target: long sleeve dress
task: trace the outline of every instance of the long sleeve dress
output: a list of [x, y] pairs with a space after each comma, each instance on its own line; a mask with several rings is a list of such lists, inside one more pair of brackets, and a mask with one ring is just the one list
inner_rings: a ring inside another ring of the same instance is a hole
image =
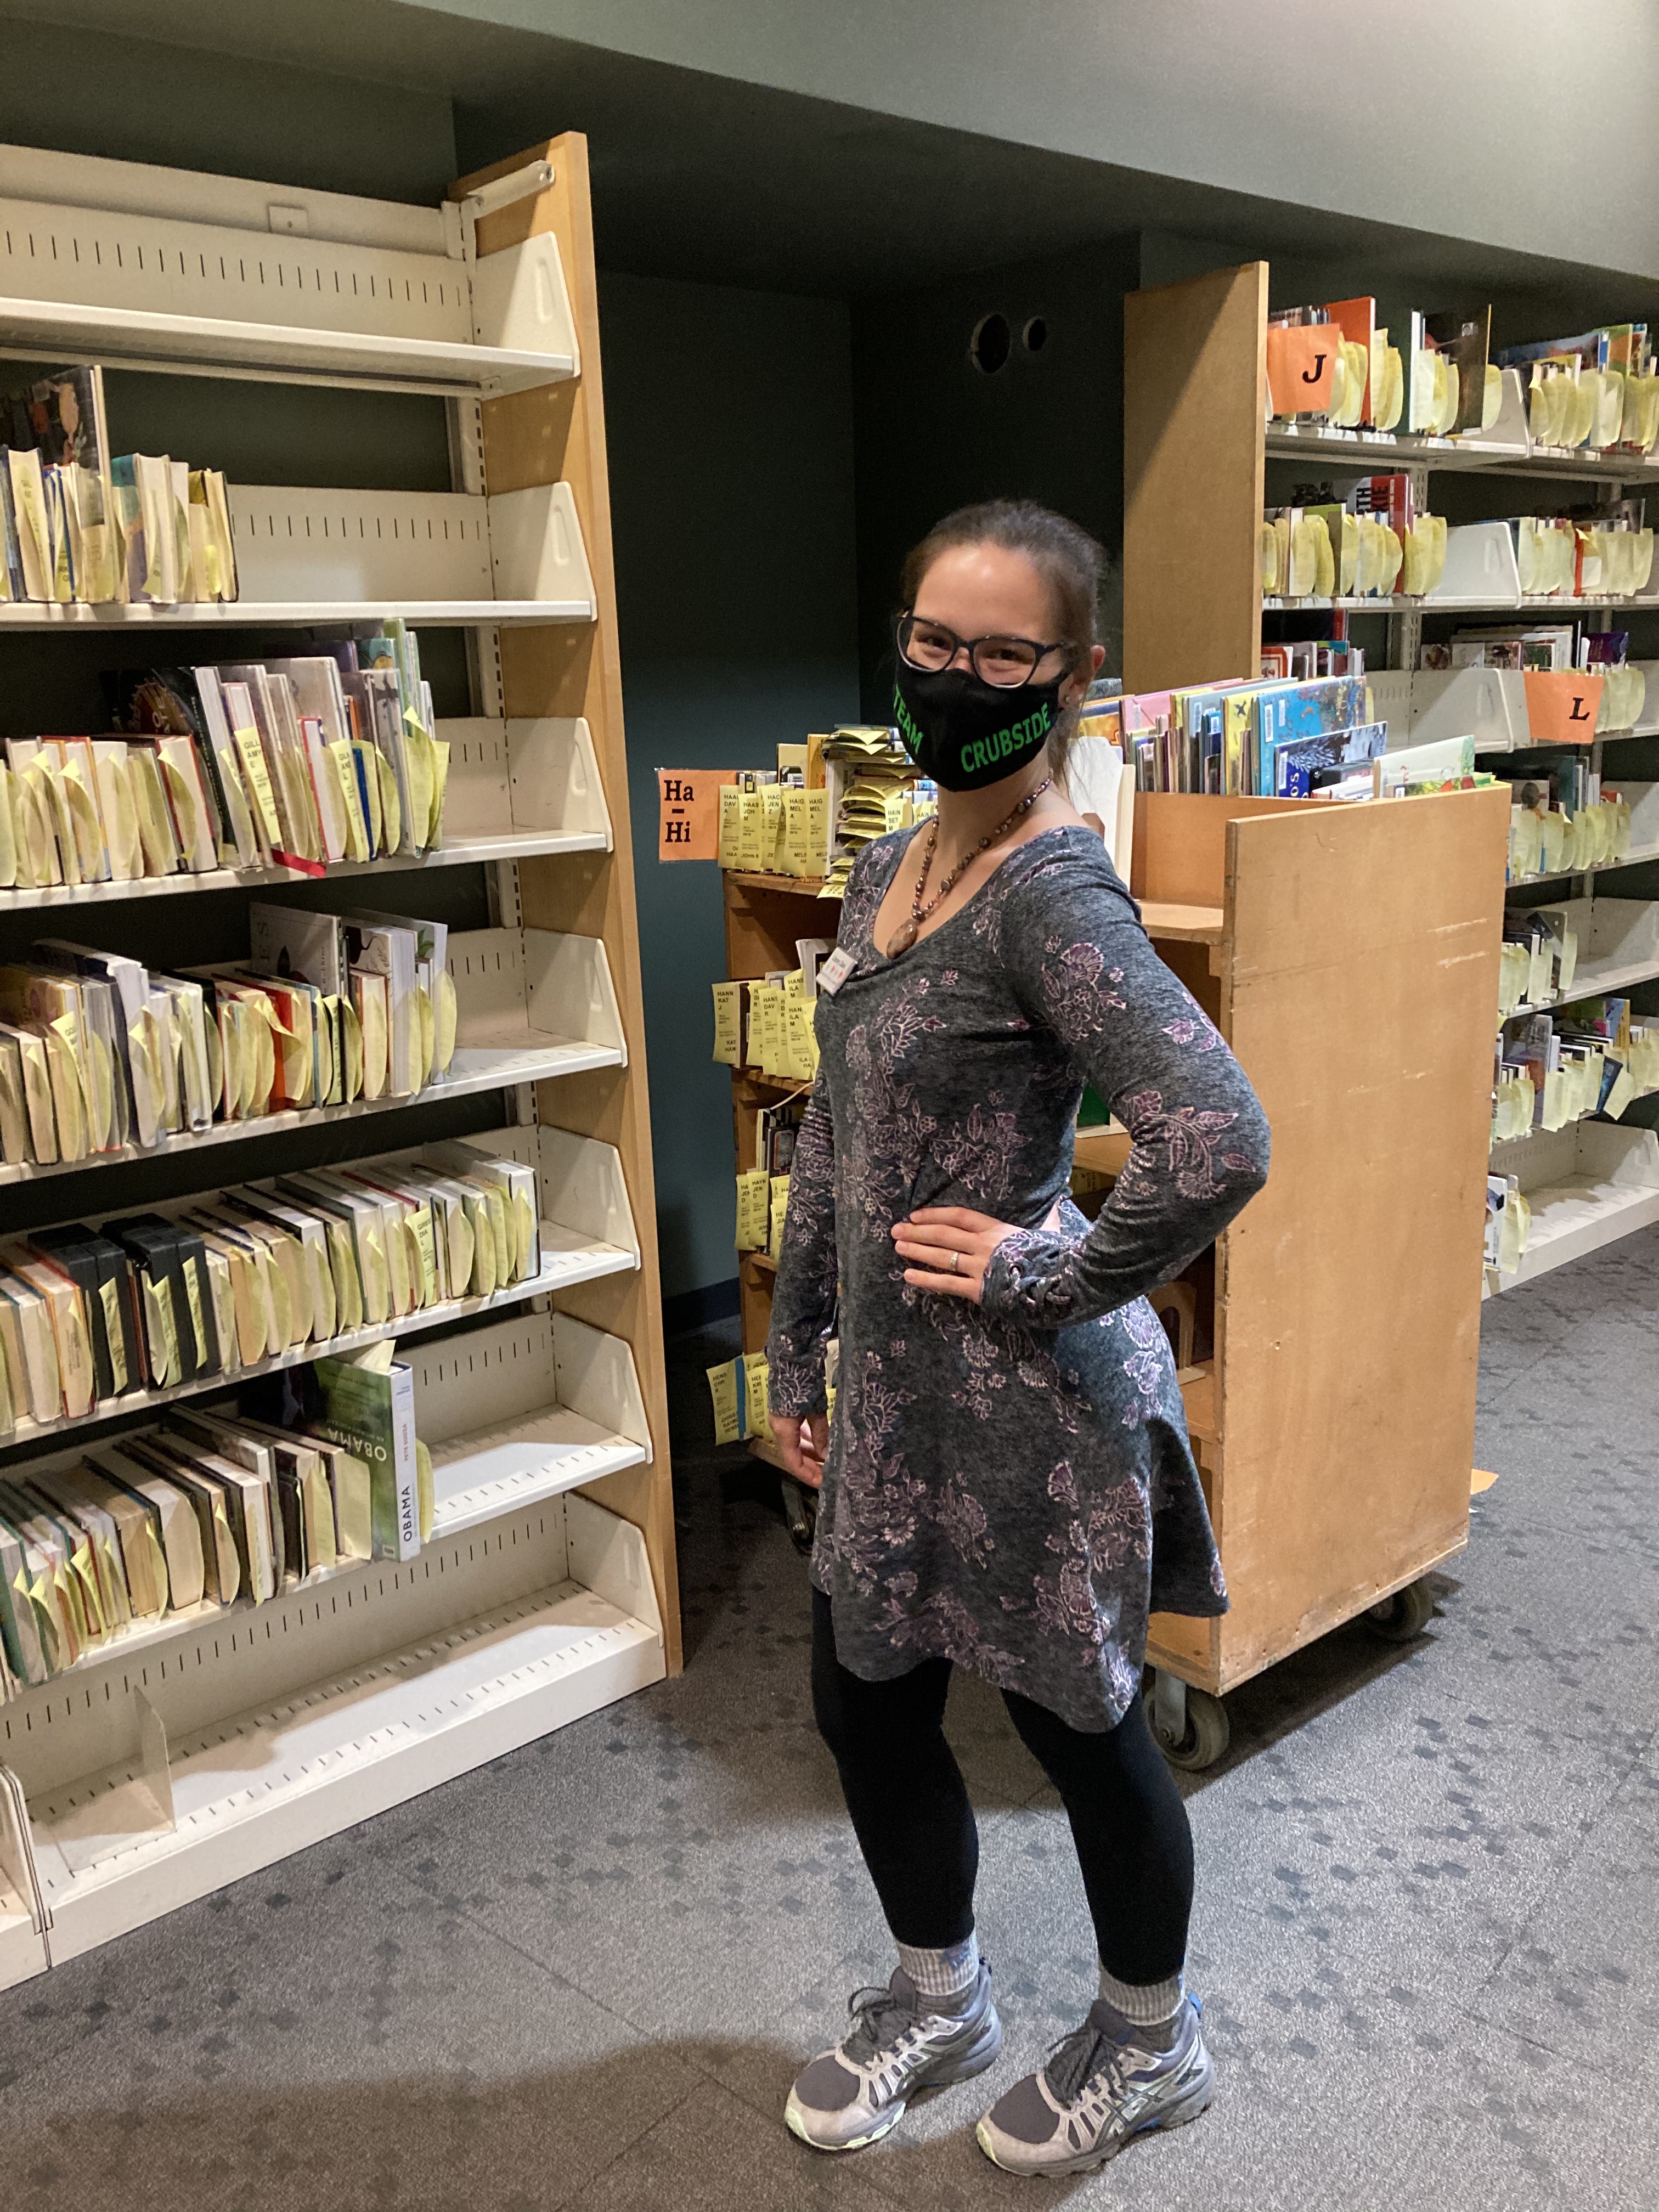
[[[1155, 954], [1097, 836], [1066, 824], [1019, 845], [960, 911], [896, 959], [876, 947], [872, 927], [909, 833], [876, 840], [852, 871], [838, 937], [852, 970], [815, 1004], [820, 1072], [797, 1139], [768, 1350], [771, 1410], [800, 1416], [825, 1407], [824, 1347], [839, 1333], [839, 1378], [811, 1575], [831, 1601], [838, 1657], [864, 1680], [890, 1679], [936, 1655], [1043, 1705], [1078, 1729], [1109, 1729], [1138, 1693], [1151, 1610], [1215, 1615], [1228, 1603], [1164, 1330], [1144, 1297], [1203, 1251], [1266, 1179], [1267, 1125], [1247, 1079], [1196, 1002]], [[889, 1230], [919, 1206], [967, 1206], [1018, 1225], [992, 1257], [980, 1303], [908, 1286]], [[1069, 1200], [1073, 1126], [1085, 1077], [1131, 1133], [1133, 1151], [1093, 1225]]]

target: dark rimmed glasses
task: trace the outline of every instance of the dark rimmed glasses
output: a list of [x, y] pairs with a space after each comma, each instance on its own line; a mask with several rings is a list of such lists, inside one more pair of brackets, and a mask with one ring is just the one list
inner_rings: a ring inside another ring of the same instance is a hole
[[921, 671], [936, 672], [949, 666], [965, 650], [974, 672], [983, 682], [998, 688], [1018, 688], [1030, 681], [1042, 662], [1057, 653], [1064, 653], [1068, 668], [1075, 655], [1073, 647], [1064, 641], [1047, 644], [1018, 636], [994, 634], [970, 640], [963, 639], [947, 626], [907, 611], [898, 617], [895, 632], [899, 652], [906, 663]]

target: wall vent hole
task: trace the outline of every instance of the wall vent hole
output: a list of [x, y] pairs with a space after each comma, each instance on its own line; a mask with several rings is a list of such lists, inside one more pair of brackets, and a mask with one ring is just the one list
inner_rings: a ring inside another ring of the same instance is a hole
[[1005, 316], [994, 313], [982, 317], [975, 325], [970, 338], [969, 355], [974, 365], [985, 375], [994, 375], [1006, 366], [1012, 350], [1012, 337], [1009, 323]]

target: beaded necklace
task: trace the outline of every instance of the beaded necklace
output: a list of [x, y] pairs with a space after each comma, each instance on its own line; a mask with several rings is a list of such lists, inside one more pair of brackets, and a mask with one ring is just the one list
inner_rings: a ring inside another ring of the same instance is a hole
[[1012, 811], [945, 875], [934, 896], [924, 905], [923, 899], [937, 844], [938, 816], [928, 825], [927, 847], [912, 902], [910, 917], [888, 947], [888, 957], [896, 957], [915, 945], [922, 925], [957, 883], [973, 863], [1006, 835], [1052, 785], [1052, 777], [1047, 777], [1025, 795]]

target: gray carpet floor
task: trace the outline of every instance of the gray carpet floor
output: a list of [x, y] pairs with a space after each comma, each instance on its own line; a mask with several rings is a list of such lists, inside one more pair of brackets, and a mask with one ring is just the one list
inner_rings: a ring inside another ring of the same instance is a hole
[[[686, 1674], [0, 1997], [0, 2200], [18, 2211], [463, 2207], [491, 2212], [957, 2209], [1028, 2201], [1032, 2186], [996, 2174], [971, 2141], [976, 2111], [1079, 2018], [1091, 1995], [1092, 1946], [1064, 1821], [990, 1693], [959, 1681], [951, 1723], [983, 1820], [981, 1928], [1010, 2033], [996, 2073], [917, 2106], [888, 2142], [845, 2162], [817, 2159], [786, 2136], [780, 2109], [795, 2065], [832, 2036], [848, 1987], [886, 1976], [890, 1954], [807, 1710], [805, 1575], [754, 1463], [711, 1449], [701, 1360], [720, 1346], [687, 1343], [677, 1365]], [[1659, 1547], [1654, 1505], [1659, 1231], [1499, 1299], [1486, 1310], [1478, 1462], [1499, 1471], [1427, 1634], [1402, 1652], [1347, 1628], [1235, 1695], [1229, 1759], [1190, 1789], [1200, 1870], [1192, 1966], [1219, 2063], [1219, 2100], [1195, 2127], [1137, 2143], [1108, 2172], [1040, 2198], [1178, 2212], [1371, 2212], [1394, 2202], [1494, 2211], [1652, 2207], [1659, 2199]]]

